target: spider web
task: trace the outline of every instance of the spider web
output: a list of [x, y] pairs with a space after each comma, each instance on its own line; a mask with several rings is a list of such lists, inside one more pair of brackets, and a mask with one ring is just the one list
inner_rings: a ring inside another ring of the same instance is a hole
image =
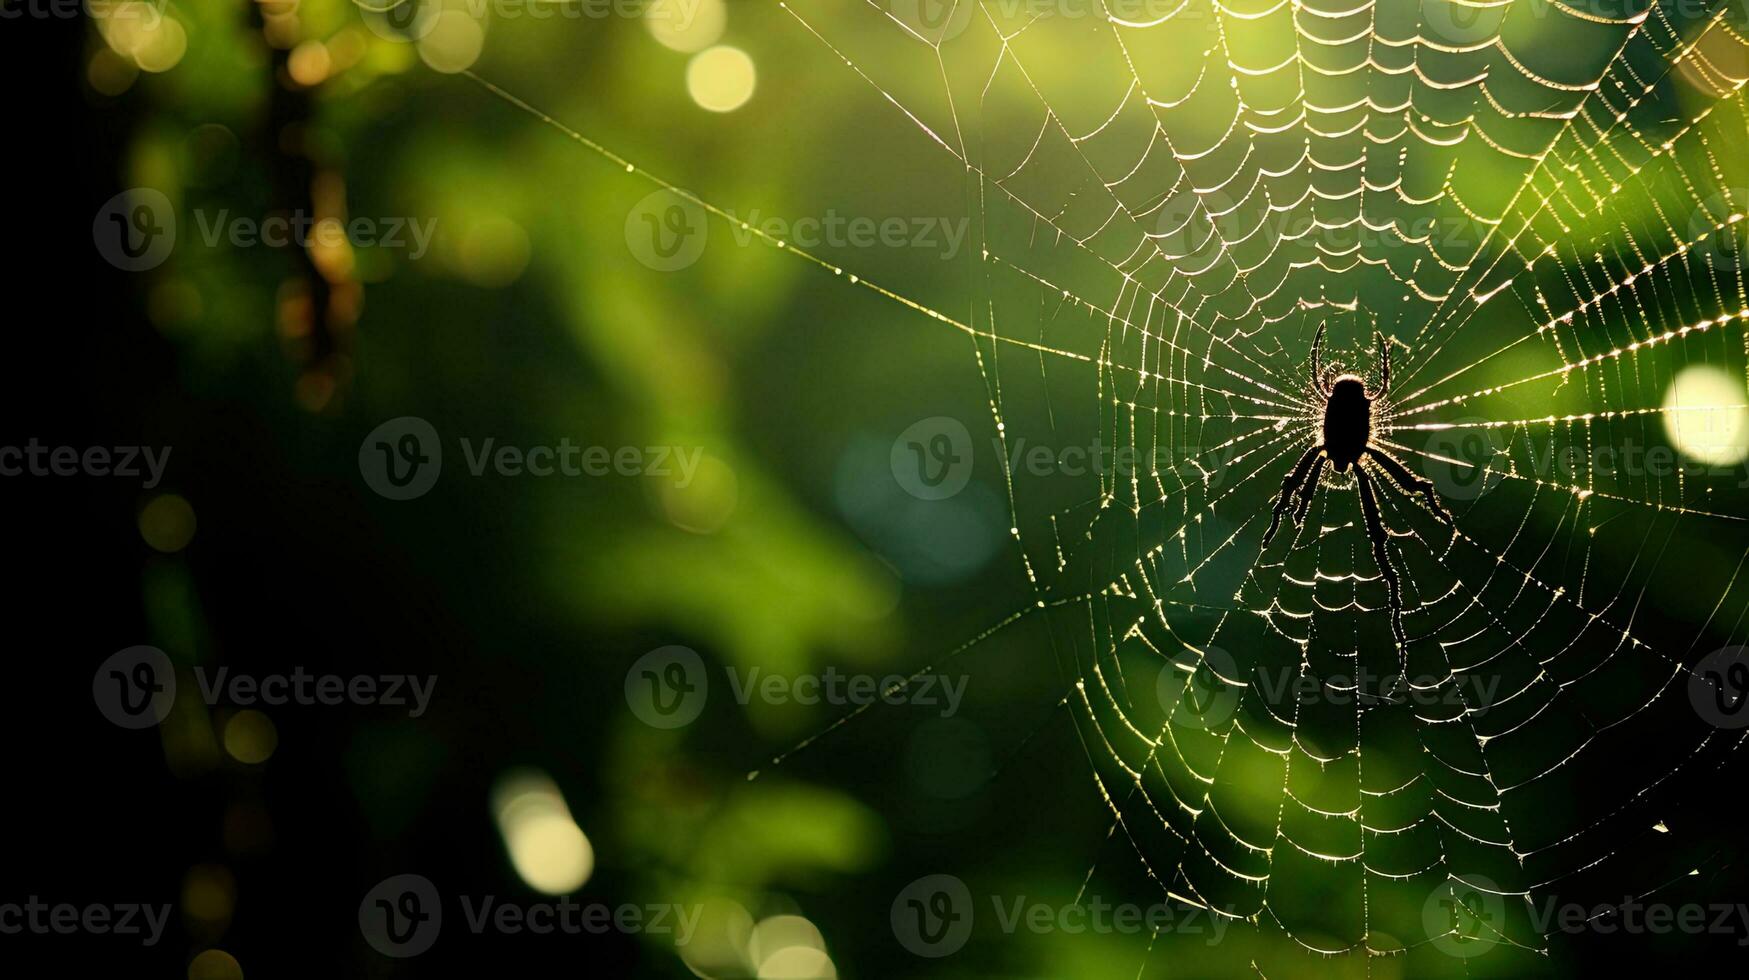
[[[807, 38], [867, 85], [861, 112], [889, 113], [963, 175], [974, 242], [962, 282], [894, 288], [746, 225], [746, 233], [965, 335], [989, 396], [988, 430], [1001, 444], [1014, 547], [1034, 595], [1019, 617], [1046, 616], [1069, 679], [1065, 693], [1117, 846], [1171, 899], [1221, 914], [1300, 955], [1411, 958], [1415, 975], [1469, 967], [1443, 955], [1454, 941], [1547, 952], [1530, 914], [1533, 900], [1683, 875], [1660, 800], [1683, 780], [1716, 778], [1744, 738], [1701, 723], [1684, 694], [1697, 660], [1744, 633], [1745, 494], [1728, 475], [1624, 462], [1623, 451], [1665, 444], [1670, 380], [1686, 365], [1710, 362], [1743, 378], [1749, 308], [1741, 262], [1749, 182], [1749, 51], [1738, 6], [1350, 0], [946, 2], [928, 19], [915, 3], [778, 3]], [[1395, 359], [1392, 389], [1375, 409], [1375, 442], [1436, 483], [1454, 519], [1449, 526], [1375, 470], [1389, 553], [1402, 578], [1407, 645], [1396, 644], [1352, 480], [1327, 475], [1305, 523], [1260, 546], [1281, 478], [1317, 436], [1321, 405], [1305, 357], [1319, 328], [1329, 333], [1325, 362], [1378, 380], [1371, 338], [1387, 336]], [[1007, 448], [1024, 438], [1034, 444], [1114, 446], [1141, 461], [1072, 483], [1013, 470]], [[477, 81], [599, 153], [728, 221], [730, 213], [652, 175], [481, 78]], [[1439, 926], [1423, 910], [1471, 892], [1501, 912]], [[1369, 687], [1367, 679], [1401, 674], [1413, 689]], [[1718, 571], [1697, 590], [1686, 566]]]

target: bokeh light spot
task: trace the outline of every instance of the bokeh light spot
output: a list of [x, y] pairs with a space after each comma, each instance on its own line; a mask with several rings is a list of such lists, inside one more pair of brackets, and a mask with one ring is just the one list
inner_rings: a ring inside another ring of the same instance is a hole
[[779, 950], [762, 960], [757, 971], [758, 980], [834, 980], [837, 976], [835, 965], [823, 950], [800, 946], [793, 946]]
[[107, 46], [94, 52], [87, 68], [87, 80], [94, 91], [106, 96], [117, 96], [127, 91], [138, 77], [139, 72], [135, 63]]
[[[798, 915], [775, 915], [762, 920], [753, 929], [747, 946], [749, 958], [759, 965], [759, 976], [766, 976], [766, 964], [792, 950], [823, 951], [825, 944], [821, 933], [816, 925], [806, 918]], [[783, 977], [792, 975], [784, 972]]]
[[690, 970], [700, 976], [745, 976], [749, 970], [747, 951], [754, 924], [751, 915], [738, 901], [725, 897], [713, 896], [702, 902], [698, 925], [689, 942], [678, 947], [681, 957]]
[[487, 288], [499, 288], [515, 282], [526, 269], [531, 251], [528, 235], [518, 223], [501, 216], [489, 216], [469, 226], [458, 242], [450, 262], [455, 271], [468, 281]]
[[420, 56], [433, 70], [445, 73], [458, 73], [472, 66], [480, 55], [484, 44], [484, 32], [479, 23], [468, 14], [458, 10], [446, 10], [436, 15], [428, 33], [417, 42]]
[[710, 111], [725, 113], [739, 109], [751, 99], [756, 88], [757, 74], [753, 60], [745, 51], [729, 46], [716, 46], [695, 55], [687, 67], [687, 85], [689, 93], [699, 106]]
[[191, 542], [196, 530], [196, 518], [192, 507], [181, 495], [163, 494], [152, 499], [141, 511], [138, 521], [139, 530], [146, 543], [156, 550], [168, 554], [183, 550]]
[[724, 460], [704, 454], [700, 459], [692, 479], [683, 485], [681, 480], [658, 478], [657, 491], [664, 514], [671, 523], [684, 530], [699, 534], [710, 534], [722, 529], [737, 508], [739, 499], [739, 483], [734, 470]]
[[159, 16], [156, 26], [144, 30], [131, 54], [142, 71], [160, 73], [169, 71], [181, 61], [187, 50], [187, 32], [177, 20]]
[[198, 934], [215, 935], [227, 929], [233, 917], [236, 897], [236, 886], [233, 874], [224, 865], [202, 864], [190, 868], [184, 877], [181, 896], [183, 916], [190, 929]]
[[224, 727], [223, 741], [226, 752], [239, 762], [251, 765], [263, 764], [271, 757], [277, 746], [278, 738], [276, 729], [271, 720], [262, 712], [247, 708], [231, 717]]
[[1695, 364], [1682, 370], [1671, 383], [1664, 401], [1664, 422], [1666, 434], [1674, 447], [1690, 460], [1709, 465], [1725, 466], [1737, 464], [1749, 456], [1749, 405], [1744, 378], [1713, 365]]
[[229, 953], [218, 949], [209, 949], [198, 954], [190, 963], [188, 971], [188, 980], [243, 980], [243, 972], [237, 959]]
[[651, 35], [661, 44], [673, 50], [690, 53], [702, 50], [716, 43], [721, 37], [726, 25], [726, 6], [722, 0], [654, 0], [646, 12], [644, 22]]
[[311, 87], [318, 85], [328, 77], [333, 65], [333, 60], [327, 46], [319, 40], [308, 40], [297, 45], [290, 54], [287, 64], [287, 70], [293, 81], [302, 86]]
[[570, 893], [582, 886], [594, 871], [594, 848], [575, 822], [557, 786], [542, 772], [524, 769], [503, 776], [493, 791], [493, 809], [513, 867], [526, 884], [538, 891], [554, 895]]

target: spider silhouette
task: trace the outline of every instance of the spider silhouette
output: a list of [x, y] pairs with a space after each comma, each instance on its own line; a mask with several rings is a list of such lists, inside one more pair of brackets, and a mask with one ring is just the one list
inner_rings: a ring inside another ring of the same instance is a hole
[[1314, 497], [1325, 460], [1340, 474], [1353, 468], [1365, 526], [1376, 564], [1387, 586], [1393, 636], [1400, 645], [1406, 642], [1401, 620], [1402, 602], [1399, 577], [1387, 551], [1388, 534], [1379, 510], [1372, 479], [1362, 461], [1372, 462], [1403, 493], [1420, 493], [1438, 518], [1449, 524], [1452, 519], [1439, 500], [1432, 482], [1413, 474], [1401, 461], [1371, 441], [1373, 405], [1388, 394], [1390, 385], [1390, 351], [1382, 334], [1376, 332], [1381, 390], [1369, 393], [1361, 376], [1345, 372], [1326, 384], [1322, 364], [1324, 329], [1321, 325], [1311, 346], [1311, 384], [1324, 401], [1320, 441], [1308, 448], [1283, 481], [1263, 543], [1266, 548], [1277, 532], [1292, 500], [1292, 524], [1300, 527]]

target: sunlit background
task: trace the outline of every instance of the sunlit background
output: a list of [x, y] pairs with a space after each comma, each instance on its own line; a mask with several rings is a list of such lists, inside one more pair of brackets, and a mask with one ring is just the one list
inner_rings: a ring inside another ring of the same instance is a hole
[[[1110, 364], [1159, 362], [1124, 331], [1059, 341], [1054, 325], [1120, 308], [1066, 258], [1049, 280], [993, 284], [979, 249], [1042, 259], [1062, 230], [979, 203], [968, 166], [940, 151], [982, 135], [1026, 149], [1040, 122], [974, 61], [938, 56], [879, 4], [758, 0], [583, 6], [557, 0], [88, 4], [74, 88], [100, 148], [85, 165], [92, 205], [65, 218], [82, 237], [97, 205], [129, 187], [162, 191], [176, 214], [176, 249], [141, 273], [97, 267], [116, 314], [80, 349], [105, 365], [88, 383], [100, 431], [175, 448], [162, 486], [103, 488], [82, 499], [133, 613], [118, 616], [79, 669], [118, 648], [148, 642], [194, 669], [437, 677], [432, 708], [211, 706], [181, 695], [155, 732], [98, 732], [154, 815], [151, 855], [130, 877], [177, 905], [175, 924], [153, 963], [191, 979], [545, 973], [766, 979], [899, 976], [1585, 976], [1594, 962], [1687, 955], [1731, 937], [1552, 937], [1548, 954], [1325, 956], [1264, 928], [1206, 935], [1069, 934], [995, 928], [990, 899], [1153, 903], [1182, 896], [1148, 864], [1147, 833], [1113, 825], [1127, 763], [1100, 751], [1083, 692], [1103, 644], [1116, 668], [1154, 638], [1120, 631], [1060, 596], [1099, 592], [1166, 541], [1136, 497], [1110, 484], [1009, 474], [987, 449], [998, 436], [1083, 446], [1092, 434], [1121, 441]], [[1491, 497], [1530, 543], [1604, 548], [1585, 596], [1692, 657], [1743, 636], [1740, 529], [1689, 512], [1749, 513], [1744, 318], [1739, 265], [1711, 309], [1660, 293], [1657, 326], [1716, 318], [1718, 328], [1659, 361], [1633, 359], [1599, 394], [1576, 373], [1573, 387], [1491, 393], [1427, 423], [1642, 408], [1629, 435], [1727, 472], [1700, 492], [1674, 477], [1604, 487], [1674, 522], [1655, 526], [1661, 566], [1636, 567], [1653, 528]], [[434, 952], [387, 958], [359, 934], [358, 901], [377, 881], [415, 872], [449, 895], [676, 906], [698, 913], [690, 941], [668, 935], [468, 935], [453, 901]], [[1638, 895], [1673, 882], [1670, 901], [1748, 901], [1734, 833], [1709, 809], [1742, 780], [1739, 767], [1675, 792], [1667, 851], [1622, 849], [1621, 875], [1601, 894]], [[456, 438], [587, 445], [696, 447], [697, 475], [683, 485], [654, 476], [559, 479], [470, 475]], [[867, 711], [727, 697], [724, 669], [782, 675], [932, 671], [969, 679], [963, 711], [877, 704]], [[412, 502], [375, 495], [360, 476], [359, 444], [378, 425], [403, 415], [427, 419], [445, 439], [445, 473], [431, 492]], [[894, 898], [918, 877], [949, 873], [974, 883], [980, 927], [954, 955], [915, 956], [894, 933]], [[1537, 347], [1478, 363], [1533, 314], [1482, 315], [1414, 387], [1474, 367], [1443, 395], [1507, 385], [1595, 351]], [[627, 709], [627, 668], [652, 649], [683, 643], [704, 660], [713, 690], [698, 721], [674, 731]], [[933, 502], [905, 492], [890, 462], [907, 427], [941, 416], [961, 420], [981, 457], [963, 492]], [[1080, 35], [1107, 29], [1103, 16], [1046, 16], [1024, 39], [1040, 85], [1069, 110], [1100, 104], [1107, 67], [1083, 62]], [[202, 237], [223, 217], [404, 218], [400, 244], [237, 247]], [[975, 230], [955, 250], [790, 240], [761, 222], [802, 217], [967, 219]], [[1336, 323], [1333, 358], [1369, 365], [1370, 327], [1408, 339], [1420, 324], [1385, 320], [1397, 287], [1300, 287], [1307, 298], [1353, 300]], [[1211, 600], [1258, 612], [1277, 594], [1249, 591], [1314, 568], [1282, 559], [1265, 577], [1225, 552], [1180, 601], [1188, 636]], [[1167, 549], [1191, 557], [1266, 512], [1285, 466], [1231, 483], [1248, 510], [1213, 510]], [[1207, 343], [1160, 368], [1208, 384], [1251, 367]], [[1311, 318], [1264, 335], [1270, 369], [1302, 378]], [[701, 253], [649, 255], [642, 219], [707, 227]], [[1377, 921], [1420, 920], [1422, 903], [1396, 894], [1370, 908], [1374, 948], [1426, 938], [1390, 934]], [[1283, 902], [1339, 906], [1362, 892], [1345, 879], [1300, 878]], [[1240, 805], [1274, 812], [1283, 780], [1262, 767], [1230, 781]], [[1664, 214], [1652, 198], [1620, 222], [1687, 242], [1689, 213]], [[1726, 69], [1691, 81], [1741, 106], [1741, 51], [1715, 52]], [[1137, 501], [1134, 541], [1069, 516]], [[1631, 245], [1597, 258], [1607, 283], [1576, 273], [1575, 296], [1620, 280]], [[1201, 402], [1203, 448], [1240, 435], [1205, 424], [1244, 409]], [[1562, 446], [1626, 432], [1607, 420], [1561, 429]], [[1461, 584], [1486, 594], [1493, 573], [1438, 554]], [[1719, 239], [1740, 236], [1742, 195], [1712, 212]], [[1494, 466], [1516, 473], [1524, 443], [1496, 444]], [[1504, 626], [1529, 632], [1544, 617], [1503, 606]], [[1583, 817], [1578, 797], [1545, 814], [1554, 827]], [[1667, 773], [1690, 733], [1646, 758]], [[1369, 570], [1364, 537], [1341, 560]], [[1703, 106], [1669, 95], [1672, 118]]]

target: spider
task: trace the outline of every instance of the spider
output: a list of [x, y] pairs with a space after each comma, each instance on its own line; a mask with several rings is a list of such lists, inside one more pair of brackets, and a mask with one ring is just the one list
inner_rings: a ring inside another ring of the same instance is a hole
[[1388, 394], [1390, 385], [1390, 352], [1383, 335], [1375, 331], [1381, 386], [1377, 393], [1369, 392], [1360, 376], [1345, 372], [1326, 384], [1321, 359], [1325, 328], [1320, 326], [1312, 345], [1310, 367], [1312, 385], [1323, 400], [1321, 439], [1306, 450], [1284, 480], [1262, 545], [1270, 544], [1293, 500], [1292, 521], [1299, 528], [1315, 494], [1325, 459], [1338, 474], [1353, 468], [1364, 521], [1376, 564], [1387, 586], [1393, 636], [1401, 646], [1407, 643], [1401, 622], [1402, 602], [1399, 577], [1387, 551], [1387, 530], [1381, 518], [1372, 479], [1362, 461], [1374, 463], [1403, 493], [1420, 493], [1438, 518], [1449, 525], [1451, 518], [1439, 500], [1432, 482], [1417, 476], [1389, 452], [1371, 442], [1373, 405]]

